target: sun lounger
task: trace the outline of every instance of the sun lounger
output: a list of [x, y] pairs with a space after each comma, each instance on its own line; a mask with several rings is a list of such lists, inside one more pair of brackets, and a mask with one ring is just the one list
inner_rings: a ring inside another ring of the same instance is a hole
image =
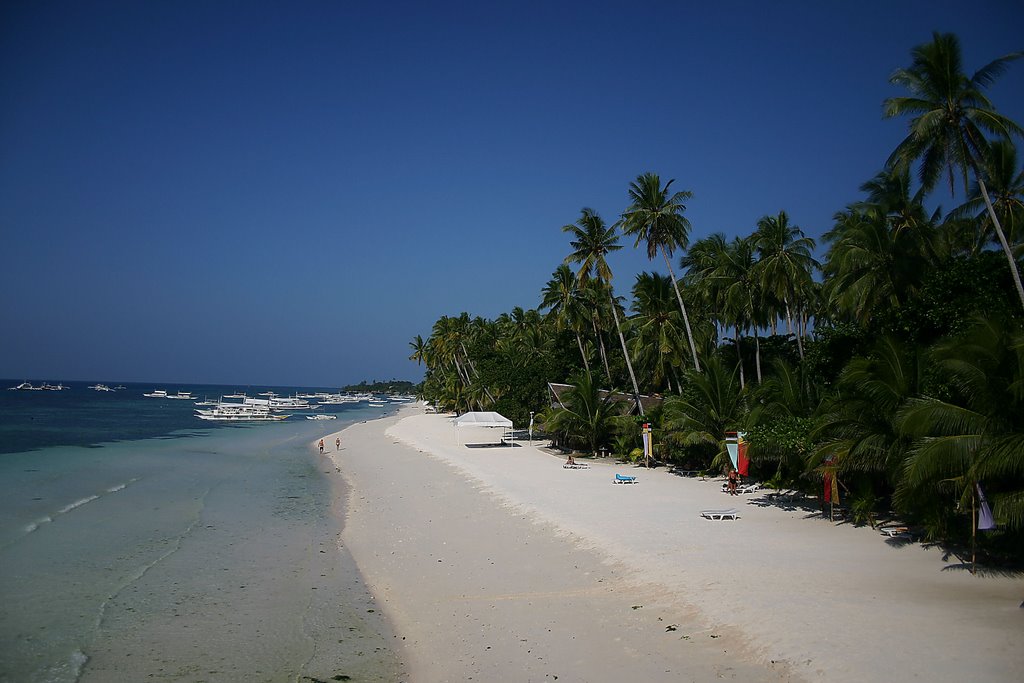
[[563, 464], [563, 468], [568, 469], [589, 469], [589, 464], [575, 463], [577, 464]]
[[736, 509], [727, 509], [723, 510], [704, 510], [700, 512], [700, 515], [706, 519], [713, 520], [724, 520], [726, 519], [733, 520], [737, 519], [738, 514]]
[[754, 493], [760, 489], [760, 484], [756, 483], [752, 483], [744, 485], [737, 487], [737, 493], [742, 494]]
[[615, 476], [614, 483], [619, 484], [627, 484], [636, 483], [636, 477], [623, 475], [616, 473]]

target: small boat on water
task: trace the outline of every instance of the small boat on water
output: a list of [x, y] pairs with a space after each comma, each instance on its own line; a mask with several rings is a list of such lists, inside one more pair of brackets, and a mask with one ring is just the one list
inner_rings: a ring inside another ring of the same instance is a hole
[[29, 382], [23, 382], [16, 386], [7, 388], [10, 390], [27, 391], [61, 391], [71, 388], [60, 383], [56, 385], [52, 385], [44, 382], [41, 386], [35, 386]]
[[148, 393], [143, 394], [144, 397], [161, 398], [166, 398], [168, 394], [166, 390], [155, 390]]
[[332, 420], [337, 419], [337, 415], [327, 414], [318, 414], [314, 415], [307, 415], [306, 418], [308, 420]]
[[115, 391], [108, 386], [103, 384], [96, 384], [88, 387], [88, 388], [99, 392], [111, 392]]
[[179, 390], [176, 394], [169, 394], [165, 396], [165, 398], [177, 400], [194, 400], [194, 398], [190, 392], [184, 392]]

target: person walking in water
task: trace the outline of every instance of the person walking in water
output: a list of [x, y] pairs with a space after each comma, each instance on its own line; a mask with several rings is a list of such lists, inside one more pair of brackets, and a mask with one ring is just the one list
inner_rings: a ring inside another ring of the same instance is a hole
[[324, 452], [324, 442], [322, 438], [319, 442], [319, 450], [322, 455]]

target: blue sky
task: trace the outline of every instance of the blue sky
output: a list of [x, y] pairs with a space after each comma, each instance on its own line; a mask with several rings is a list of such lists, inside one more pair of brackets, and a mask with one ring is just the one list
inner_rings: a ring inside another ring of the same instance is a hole
[[[893, 69], [910, 64], [910, 50], [937, 30], [959, 35], [968, 71], [1023, 46], [1024, 6], [1017, 2], [670, 2], [362, 3], [338, 2], [6, 2], [0, 8], [0, 376], [33, 380], [161, 381], [332, 386], [373, 379], [420, 379], [407, 343], [442, 315], [488, 316], [539, 304], [540, 290], [570, 249], [561, 227], [592, 206], [610, 223], [626, 208], [629, 181], [650, 170], [695, 193], [687, 209], [694, 240], [711, 233], [750, 234], [759, 217], [783, 210], [810, 235], [818, 239], [905, 134], [906, 122], [881, 119], [882, 100], [901, 93], [887, 82]], [[1024, 61], [1013, 65], [989, 94], [1002, 113], [1024, 123]], [[626, 294], [640, 270], [664, 270], [627, 242], [611, 261], [619, 294]]]

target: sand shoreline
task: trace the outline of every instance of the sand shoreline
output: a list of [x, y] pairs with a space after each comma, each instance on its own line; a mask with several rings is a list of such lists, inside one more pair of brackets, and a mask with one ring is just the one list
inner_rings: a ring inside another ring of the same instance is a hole
[[[888, 542], [870, 528], [838, 527], [806, 511], [769, 504], [758, 494], [734, 499], [720, 493], [718, 484], [600, 462], [585, 470], [565, 470], [555, 457], [522, 443], [515, 448], [466, 447], [473, 435], [455, 435], [446, 418], [404, 407], [398, 416], [352, 426], [342, 432], [343, 451], [330, 453], [351, 489], [343, 541], [394, 630], [396, 649], [412, 680], [545, 680], [615, 680], [619, 675], [639, 680], [898, 680], [1015, 680], [1024, 662], [1018, 643], [1024, 632], [1024, 582], [1014, 577], [971, 577], [937, 549]], [[740, 520], [713, 522], [698, 517], [700, 509], [738, 507]], [[615, 471], [639, 475], [636, 485], [611, 484]]]

